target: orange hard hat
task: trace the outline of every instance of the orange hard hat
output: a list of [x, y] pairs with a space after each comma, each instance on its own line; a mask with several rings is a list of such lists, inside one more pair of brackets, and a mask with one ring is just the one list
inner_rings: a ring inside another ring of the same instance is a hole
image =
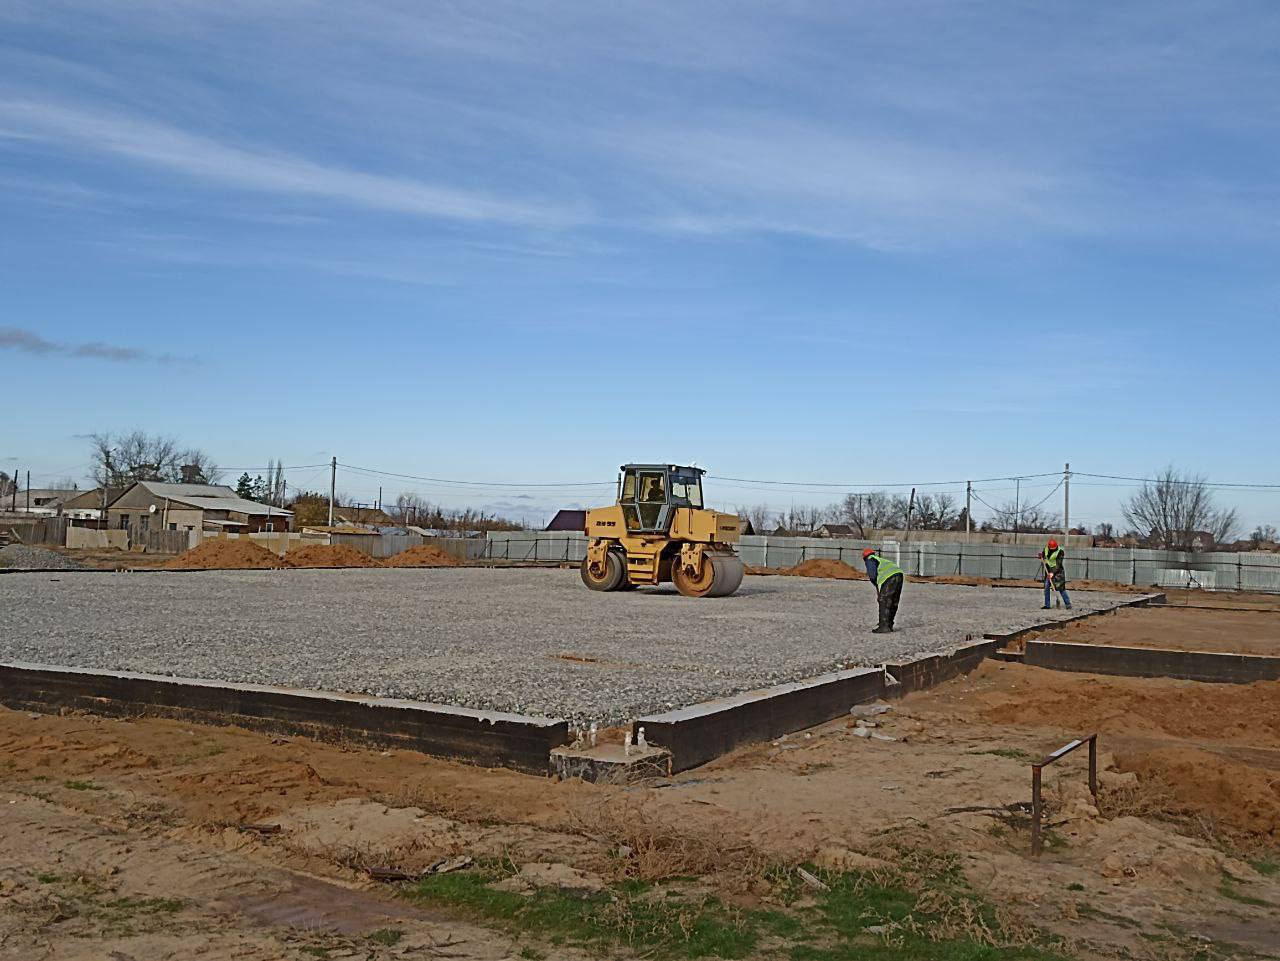
[[1050, 539], [1048, 542], [1048, 547], [1051, 549], [1057, 549], [1058, 545], [1055, 539]]
[[862, 556], [864, 560], [871, 556], [871, 555], [875, 553], [875, 549], [867, 547], [862, 553]]

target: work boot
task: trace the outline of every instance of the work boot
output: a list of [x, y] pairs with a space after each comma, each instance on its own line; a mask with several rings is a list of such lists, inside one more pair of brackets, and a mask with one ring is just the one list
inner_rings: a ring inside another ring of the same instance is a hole
[[1047, 605], [1043, 605], [1041, 609], [1044, 610], [1049, 610], [1051, 609], [1050, 605], [1045, 604]]
[[870, 632], [876, 634], [881, 634], [888, 633], [892, 632], [892, 628], [881, 625], [874, 629]]

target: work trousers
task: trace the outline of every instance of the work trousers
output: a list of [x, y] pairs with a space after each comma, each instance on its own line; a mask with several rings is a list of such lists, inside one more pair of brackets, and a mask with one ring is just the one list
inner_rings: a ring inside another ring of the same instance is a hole
[[878, 588], [879, 628], [892, 628], [900, 602], [904, 579], [904, 575], [900, 573], [891, 576]]

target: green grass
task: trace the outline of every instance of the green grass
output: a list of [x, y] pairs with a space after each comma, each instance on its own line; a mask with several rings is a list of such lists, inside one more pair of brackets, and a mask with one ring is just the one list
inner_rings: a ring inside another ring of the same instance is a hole
[[41, 873], [36, 875], [37, 881], [42, 884], [51, 884], [58, 883], [61, 879], [59, 875], [47, 873]]
[[1031, 755], [1021, 749], [1011, 748], [997, 748], [993, 749], [971, 751], [966, 753], [973, 755], [992, 755], [1022, 762], [1029, 762], [1033, 759]]
[[1075, 891], [1084, 891], [1085, 887], [1082, 883], [1076, 882], [1071, 882], [1067, 887], [1068, 890]]
[[[405, 895], [417, 902], [457, 909], [487, 923], [555, 945], [576, 945], [599, 949], [624, 946], [652, 959], [743, 958], [755, 953], [767, 936], [769, 956], [803, 961], [1064, 961], [1045, 945], [996, 946], [977, 934], [983, 928], [1002, 940], [996, 911], [967, 889], [955, 860], [932, 858], [915, 875], [925, 886], [909, 888], [854, 873], [845, 874], [815, 871], [831, 888], [819, 894], [801, 886], [789, 869], [777, 869], [769, 874], [782, 901], [792, 906], [784, 910], [736, 910], [713, 898], [684, 896], [680, 889], [628, 881], [591, 896], [545, 888], [528, 895], [491, 889], [488, 885], [510, 874], [496, 861], [480, 865], [478, 870], [428, 877], [403, 888]], [[913, 890], [931, 893], [929, 905], [950, 905], [948, 919], [922, 908], [921, 896]], [[527, 946], [519, 956], [535, 961], [544, 954]], [[955, 921], [960, 915], [975, 921], [971, 927]]]
[[543, 887], [530, 895], [490, 889], [487, 885], [507, 875], [497, 864], [487, 864], [478, 870], [428, 877], [407, 888], [407, 895], [418, 902], [456, 907], [509, 930], [544, 937], [553, 944], [620, 945], [645, 950], [646, 955], [664, 958], [744, 958], [755, 946], [760, 928], [776, 923], [776, 919], [747, 916], [732, 910], [713, 898], [688, 901], [679, 898], [655, 897], [651, 885], [628, 881], [605, 892], [584, 896]]
[[1259, 874], [1265, 877], [1271, 877], [1280, 872], [1280, 861], [1271, 860], [1266, 858], [1258, 858], [1247, 861], [1253, 869]]
[[539, 951], [531, 947], [526, 946], [520, 950], [519, 958], [529, 961], [544, 961], [546, 956]]
[[312, 945], [308, 945], [300, 948], [301, 952], [324, 961], [330, 958], [330, 950], [324, 947]]
[[403, 937], [403, 932], [397, 929], [383, 928], [375, 931], [368, 935], [368, 940], [386, 946], [392, 946], [398, 943]]
[[1228, 876], [1221, 881], [1218, 890], [1222, 896], [1241, 904], [1258, 907], [1272, 907], [1271, 902], [1245, 894], [1239, 889], [1237, 880]]
[[63, 783], [67, 789], [78, 791], [97, 791], [104, 790], [103, 787], [88, 781], [69, 780]]
[[[831, 889], [820, 896], [813, 925], [823, 943], [794, 946], [790, 954], [792, 961], [1063, 961], [1063, 956], [1036, 945], [1000, 946], [981, 942], [970, 936], [936, 937], [942, 917], [920, 907], [920, 897], [897, 884], [884, 884], [853, 874], [824, 877]], [[948, 894], [956, 904], [963, 902], [992, 930], [999, 933], [999, 925], [990, 907], [964, 889], [951, 871], [930, 878], [931, 886]], [[871, 932], [868, 928], [888, 930]]]

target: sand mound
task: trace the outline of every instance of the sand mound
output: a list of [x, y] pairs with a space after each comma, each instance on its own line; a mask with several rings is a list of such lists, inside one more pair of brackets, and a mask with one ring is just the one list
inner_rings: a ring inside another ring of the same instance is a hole
[[167, 562], [163, 568], [177, 570], [263, 569], [277, 569], [289, 566], [278, 555], [252, 542], [240, 540], [218, 540], [207, 541]]
[[1254, 747], [1280, 747], [1280, 682], [1257, 682], [1249, 685], [1197, 684], [1151, 686], [1145, 681], [1094, 678], [1065, 682], [1053, 672], [1033, 669], [1019, 673], [1019, 684], [1014, 692], [984, 696], [983, 719], [998, 724], [1051, 725], [1068, 730], [1134, 734], [1162, 734], [1177, 737], [1201, 737], [1221, 741], [1234, 741]]
[[382, 566], [379, 561], [347, 545], [310, 545], [288, 551], [285, 555], [285, 562], [290, 566], [297, 568], [369, 568]]
[[1225, 822], [1232, 828], [1275, 841], [1280, 839], [1280, 783], [1273, 770], [1255, 767], [1236, 759], [1196, 749], [1178, 746], [1118, 755], [1117, 762], [1122, 769], [1136, 772], [1143, 779], [1154, 779], [1166, 786], [1178, 803], [1184, 807], [1184, 813], [1205, 816]]
[[463, 562], [438, 548], [428, 545], [420, 545], [395, 555], [383, 562], [386, 567], [452, 567], [461, 566]]
[[841, 561], [827, 558], [815, 558], [803, 562], [782, 572], [788, 575], [809, 577], [842, 579], [867, 580], [866, 574]]

